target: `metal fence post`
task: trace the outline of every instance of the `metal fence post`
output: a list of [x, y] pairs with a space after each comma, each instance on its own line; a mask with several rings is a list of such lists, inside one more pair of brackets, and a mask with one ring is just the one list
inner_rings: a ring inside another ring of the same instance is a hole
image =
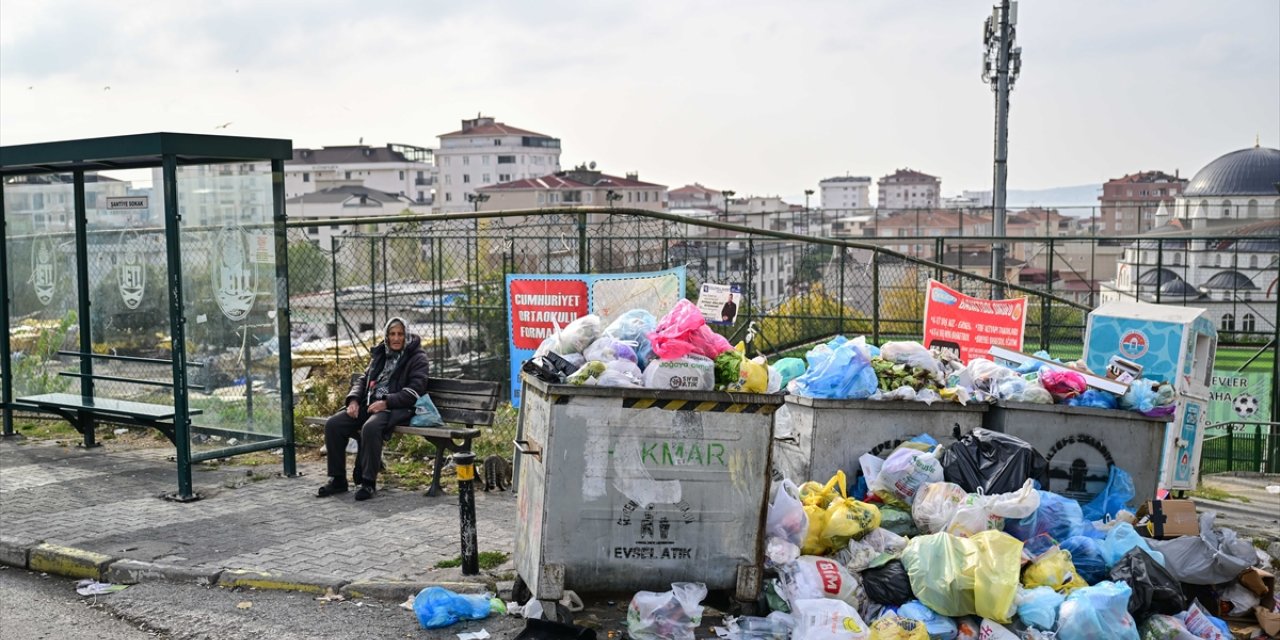
[[[92, 359], [88, 354], [92, 353], [90, 284], [88, 270], [89, 251], [87, 237], [87, 217], [84, 182], [84, 170], [78, 170], [73, 173], [74, 213], [75, 218], [76, 274], [78, 297], [78, 317], [80, 353], [79, 371], [82, 375], [80, 383], [81, 395], [90, 398], [94, 396], [94, 389]], [[85, 447], [97, 447], [95, 439], [96, 422], [92, 414], [85, 412], [79, 412], [78, 424], [81, 428]], [[176, 341], [173, 348], [178, 349]]]
[[336, 235], [330, 235], [332, 256], [331, 265], [332, 294], [333, 296], [334, 312], [333, 322], [334, 330], [334, 347], [335, 365], [340, 364], [341, 358], [339, 347], [340, 329], [339, 315], [340, 317], [340, 311], [338, 295], [337, 264], [339, 253], [339, 246], [340, 242]]
[[[0, 407], [2, 407], [2, 436], [9, 437], [15, 435], [14, 430], [11, 403], [13, 399], [11, 360], [11, 346], [8, 330], [0, 336]], [[12, 295], [8, 271], [8, 248], [9, 240], [7, 232], [8, 216], [0, 216], [0, 318], [10, 325], [9, 304]], [[0, 211], [4, 211], [4, 195], [5, 191], [2, 180], [0, 181]]]
[[[291, 310], [289, 292], [288, 263], [288, 241], [286, 227], [287, 217], [285, 204], [284, 161], [274, 158], [271, 162], [272, 172], [276, 273], [277, 282], [276, 293], [277, 301], [276, 335], [279, 348], [279, 363], [282, 437], [286, 440], [283, 449], [283, 472], [286, 477], [297, 477], [294, 425], [291, 346]], [[246, 379], [246, 393], [252, 385], [251, 379]], [[252, 409], [248, 413], [252, 421]]]
[[839, 294], [837, 297], [839, 310], [838, 333], [843, 336], [845, 329], [845, 301], [846, 256], [847, 252], [845, 246], [838, 246], [840, 256], [839, 265]]
[[589, 259], [587, 243], [587, 213], [578, 213], [578, 237], [579, 263], [578, 267], [579, 273], [588, 273], [589, 265]]
[[191, 424], [188, 399], [187, 368], [183, 282], [183, 272], [180, 215], [178, 205], [177, 170], [177, 159], [175, 155], [165, 154], [162, 159], [163, 191], [169, 300], [169, 315], [174, 393], [174, 424], [176, 456], [179, 489], [175, 499], [182, 501], [197, 499], [192, 490], [190, 436]]
[[1163, 284], [1162, 280], [1163, 270], [1163, 239], [1157, 239], [1156, 271], [1157, 275], [1155, 300], [1157, 304], [1161, 303]]
[[873, 345], [880, 346], [880, 289], [879, 266], [879, 257], [878, 252], [873, 252], [872, 257], [872, 310], [873, 314], [872, 323]]

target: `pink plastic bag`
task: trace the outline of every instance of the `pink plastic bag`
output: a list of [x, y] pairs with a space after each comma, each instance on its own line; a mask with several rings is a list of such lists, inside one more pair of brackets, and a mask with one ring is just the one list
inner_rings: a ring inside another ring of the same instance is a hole
[[732, 348], [728, 340], [710, 329], [701, 313], [694, 304], [686, 299], [681, 299], [671, 311], [659, 321], [655, 330], [647, 335], [655, 355], [664, 360], [671, 360], [680, 358], [692, 353], [713, 359], [718, 355]]
[[1085, 379], [1079, 372], [1042, 368], [1040, 372], [1040, 382], [1058, 402], [1080, 395], [1088, 388]]

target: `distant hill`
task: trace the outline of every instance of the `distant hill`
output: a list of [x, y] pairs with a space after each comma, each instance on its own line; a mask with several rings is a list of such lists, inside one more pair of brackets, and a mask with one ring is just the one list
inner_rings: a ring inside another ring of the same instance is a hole
[[1100, 184], [1084, 185], [1031, 190], [1027, 189], [1009, 189], [1007, 199], [1007, 207], [1052, 206], [1064, 208], [1061, 212], [1065, 215], [1089, 216], [1092, 212], [1085, 207], [1096, 208], [1099, 204], [1098, 198], [1102, 188]]

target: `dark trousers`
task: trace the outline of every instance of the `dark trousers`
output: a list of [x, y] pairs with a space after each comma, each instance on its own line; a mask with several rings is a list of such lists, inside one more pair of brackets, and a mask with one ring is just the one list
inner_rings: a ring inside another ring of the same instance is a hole
[[349, 439], [359, 438], [359, 449], [352, 477], [356, 484], [376, 484], [376, 478], [381, 466], [381, 456], [384, 444], [392, 435], [395, 426], [408, 424], [414, 412], [408, 409], [393, 409], [371, 415], [362, 405], [356, 418], [349, 417], [344, 409], [327, 419], [325, 426], [325, 440], [327, 455], [328, 475], [335, 481], [341, 482], [346, 480], [346, 447]]

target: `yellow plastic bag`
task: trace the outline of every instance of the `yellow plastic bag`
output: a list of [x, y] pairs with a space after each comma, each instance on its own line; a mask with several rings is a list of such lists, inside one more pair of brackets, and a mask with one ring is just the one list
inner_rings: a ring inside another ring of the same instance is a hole
[[1064, 595], [1076, 589], [1088, 586], [1087, 582], [1079, 575], [1073, 564], [1070, 553], [1065, 550], [1060, 550], [1046, 554], [1027, 568], [1023, 575], [1024, 585], [1029, 588], [1040, 586], [1047, 586]]
[[753, 393], [766, 393], [768, 386], [768, 372], [767, 367], [754, 362], [748, 359], [743, 359], [739, 365], [739, 380], [726, 386], [726, 390]]
[[803, 555], [824, 555], [831, 550], [830, 541], [822, 536], [827, 525], [829, 517], [827, 509], [833, 501], [845, 495], [846, 478], [843, 471], [838, 471], [824, 486], [810, 480], [799, 487], [799, 495], [808, 519], [809, 525], [801, 551]]
[[[842, 470], [836, 473], [825, 485], [809, 480], [798, 487], [799, 497], [803, 504], [817, 506], [823, 509], [827, 508], [832, 500], [841, 495], [848, 495], [845, 490], [846, 478]], [[837, 494], [837, 485], [840, 489]]]
[[919, 621], [894, 615], [885, 615], [871, 623], [871, 640], [929, 640], [929, 636], [924, 622]]
[[880, 525], [881, 517], [879, 509], [874, 505], [862, 502], [852, 498], [842, 497], [832, 501], [826, 511], [827, 522], [820, 536], [834, 549], [842, 549], [847, 546], [850, 539], [859, 539]]
[[1001, 531], [988, 530], [977, 533], [966, 539], [975, 546], [970, 560], [974, 565], [974, 593], [976, 613], [980, 616], [1001, 623], [1011, 622], [1016, 609], [1014, 605], [1019, 585], [1023, 542]]

